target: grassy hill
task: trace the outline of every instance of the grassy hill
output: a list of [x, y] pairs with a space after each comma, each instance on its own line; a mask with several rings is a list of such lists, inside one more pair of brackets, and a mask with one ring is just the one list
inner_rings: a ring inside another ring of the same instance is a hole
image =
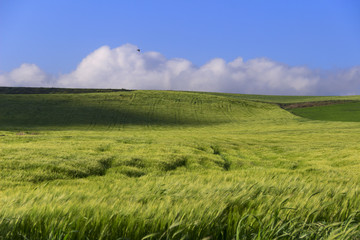
[[32, 94], [0, 95], [0, 123], [2, 127], [23, 129], [36, 128], [49, 128], [56, 129], [60, 127], [83, 127], [87, 128], [98, 127], [116, 128], [126, 125], [150, 125], [154, 126], [177, 125], [209, 125], [234, 122], [242, 120], [257, 119], [289, 118], [291, 116], [274, 105], [246, 100], [186, 92], [137, 91], [122, 92], [95, 94], [46, 94], [42, 95]]
[[[322, 121], [299, 117], [282, 108], [279, 104], [317, 101], [358, 100], [358, 96], [346, 97], [293, 97], [162, 91], [122, 91], [73, 93], [69, 90], [50, 94], [22, 94], [17, 89], [17, 94], [0, 94], [0, 205], [0, 239], [247, 239], [360, 239], [360, 233], [359, 162], [360, 134], [360, 122]], [[339, 108], [329, 112], [344, 111], [349, 106], [354, 107], [357, 103], [343, 102], [345, 104], [289, 109], [293, 111], [311, 109], [319, 115], [315, 108]]]

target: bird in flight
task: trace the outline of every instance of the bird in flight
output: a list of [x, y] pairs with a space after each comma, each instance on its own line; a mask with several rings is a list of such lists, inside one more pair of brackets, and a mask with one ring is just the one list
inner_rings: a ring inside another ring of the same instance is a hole
[[136, 50], [139, 52], [142, 50], [138, 49]]

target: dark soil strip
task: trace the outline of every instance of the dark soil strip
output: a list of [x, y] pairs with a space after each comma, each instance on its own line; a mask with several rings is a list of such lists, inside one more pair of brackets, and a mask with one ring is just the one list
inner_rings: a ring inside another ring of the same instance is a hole
[[284, 109], [288, 110], [298, 108], [314, 107], [319, 106], [323, 106], [337, 104], [341, 104], [354, 102], [358, 102], [360, 101], [352, 100], [329, 100], [325, 101], [319, 101], [309, 102], [291, 103], [283, 104], [285, 103], [279, 103], [279, 106]]

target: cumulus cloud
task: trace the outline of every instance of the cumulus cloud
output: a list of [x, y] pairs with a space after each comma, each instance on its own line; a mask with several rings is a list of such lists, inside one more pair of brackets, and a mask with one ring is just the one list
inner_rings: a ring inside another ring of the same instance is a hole
[[246, 61], [239, 57], [231, 62], [227, 62], [220, 58], [213, 59], [204, 65], [197, 67], [188, 60], [179, 58], [169, 59], [157, 52], [137, 52], [137, 46], [126, 44], [114, 49], [105, 46], [101, 47], [84, 58], [73, 72], [55, 78], [46, 74], [33, 64], [24, 64], [11, 72], [0, 75], [0, 85], [15, 86], [47, 86], [51, 84], [58, 87], [108, 88], [179, 90], [228, 92], [237, 93], [272, 94], [297, 95], [337, 95], [360, 94], [360, 65], [346, 70], [339, 70], [331, 72], [321, 72], [312, 70], [306, 67], [293, 67], [264, 58], [258, 58]]
[[0, 86], [12, 86], [33, 87], [42, 87], [49, 86], [52, 79], [52, 77], [44, 72], [39, 67], [34, 64], [23, 63], [20, 67], [15, 69], [8, 73], [1, 74], [0, 77]]
[[176, 81], [181, 75], [193, 69], [191, 62], [183, 59], [173, 59], [169, 60], [159, 53], [155, 52], [151, 52], [139, 53], [134, 45], [127, 44], [111, 50], [108, 46], [104, 46], [96, 50], [85, 58], [82, 61], [74, 72], [60, 77], [58, 82], [60, 86], [69, 87], [82, 87], [111, 88], [149, 89], [171, 89], [176, 86], [180, 88], [185, 86]]

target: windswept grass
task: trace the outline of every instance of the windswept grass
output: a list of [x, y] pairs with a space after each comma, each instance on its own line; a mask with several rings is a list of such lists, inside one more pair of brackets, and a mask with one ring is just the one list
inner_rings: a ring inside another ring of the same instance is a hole
[[18, 95], [0, 95], [0, 239], [283, 239], [360, 239], [360, 163], [359, 159], [360, 139], [360, 122], [314, 121], [295, 116], [276, 105], [251, 101], [224, 95], [218, 96], [202, 93], [143, 91], [86, 94]]

